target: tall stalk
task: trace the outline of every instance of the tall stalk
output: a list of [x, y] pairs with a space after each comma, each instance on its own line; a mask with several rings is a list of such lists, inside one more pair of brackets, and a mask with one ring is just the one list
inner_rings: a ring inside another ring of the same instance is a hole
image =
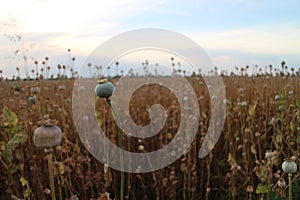
[[118, 136], [120, 152], [120, 156], [121, 172], [121, 187], [120, 196], [120, 200], [123, 200], [124, 198], [124, 183], [125, 179], [124, 168], [124, 161], [122, 147], [123, 149], [122, 138], [122, 131], [118, 125], [120, 124], [120, 121], [117, 114], [116, 113], [112, 105], [111, 106], [111, 101], [108, 97], [107, 99], [107, 102], [111, 109], [116, 120], [117, 120], [118, 132]]
[[288, 175], [288, 180], [289, 184], [288, 182], [289, 186], [288, 184], [289, 190], [289, 200], [292, 200], [292, 183], [291, 185], [292, 181], [292, 175], [290, 172]]
[[52, 154], [53, 152], [53, 148], [48, 148], [50, 149], [45, 149], [45, 151], [47, 154], [48, 165], [49, 175], [50, 182], [51, 198], [52, 200], [56, 200], [56, 196], [54, 180], [53, 167], [53, 158]]

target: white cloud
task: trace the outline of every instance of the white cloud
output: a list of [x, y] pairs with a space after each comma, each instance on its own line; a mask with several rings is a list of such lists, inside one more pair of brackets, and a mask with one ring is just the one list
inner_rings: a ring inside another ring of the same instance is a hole
[[227, 50], [235, 50], [252, 53], [263, 54], [274, 54], [278, 55], [287, 54], [298, 54], [300, 51], [300, 28], [284, 25], [279, 24], [276, 26], [271, 25], [263, 27], [255, 27], [236, 29], [232, 30], [209, 32], [196, 32], [188, 34], [201, 45], [202, 45], [206, 48], [218, 49], [226, 51]]
[[[59, 46], [63, 48], [76, 48], [80, 54], [87, 54], [106, 39], [116, 33], [124, 31], [124, 26], [131, 17], [137, 16], [146, 10], [154, 7], [164, 2], [155, 2], [148, 0], [137, 1], [131, 0], [105, 1], [91, 0], [81, 1], [59, 0], [45, 0], [41, 1], [33, 0], [12, 0], [0, 7], [0, 21], [12, 24], [8, 17], [9, 16], [16, 20], [18, 26], [13, 29], [9, 30], [7, 25], [0, 30], [0, 34], [10, 34], [21, 33], [25, 38], [25, 40], [31, 40], [34, 42], [42, 37], [43, 41], [39, 41], [45, 48], [49, 45]], [[27, 38], [26, 35], [35, 33], [36, 37]], [[64, 33], [56, 37], [54, 33]], [[53, 34], [51, 37], [49, 33]]]
[[58, 0], [48, 0], [42, 1], [26, 0], [28, 1], [20, 0], [12, 0], [6, 2], [0, 9], [0, 18], [6, 17], [10, 15], [18, 21], [22, 26], [24, 32], [38, 32], [42, 33], [51, 32], [70, 32], [85, 31], [84, 28], [95, 29], [99, 27], [106, 27], [107, 23], [121, 22], [141, 13], [145, 10], [150, 8], [158, 4], [148, 0], [140, 1], [129, 0], [107, 1], [90, 0], [82, 1]]
[[[161, 2], [146, 0], [137, 1], [133, 0], [104, 1], [94, 0], [79, 1], [61, 0], [9, 0], [2, 4], [0, 8], [0, 25], [7, 22], [9, 16], [14, 17], [20, 26], [25, 42], [34, 42], [38, 45], [29, 52], [34, 57], [43, 56], [41, 52], [50, 53], [46, 56], [58, 56], [65, 53], [67, 48], [71, 48], [74, 56], [81, 55], [86, 56], [105, 40], [119, 33], [132, 29], [137, 28], [136, 24], [130, 23], [130, 19], [137, 17], [143, 17], [143, 13], [149, 9], [158, 8], [155, 12], [160, 13], [159, 8], [161, 3], [166, 5], [165, 1]], [[291, 55], [296, 55], [300, 53], [300, 28], [296, 18], [294, 22], [278, 23], [227, 30], [213, 31], [197, 31], [197, 27], [190, 27], [194, 30], [182, 30], [181, 32], [195, 41], [207, 51], [213, 50], [216, 52], [208, 52], [211, 56], [213, 61], [218, 65], [232, 66], [242, 64], [259, 63], [259, 55], [266, 55], [265, 59], [270, 56], [283, 57]], [[3, 60], [3, 56], [11, 55], [15, 48], [20, 48], [19, 44], [7, 42], [5, 38], [0, 38], [0, 48], [1, 52], [0, 63], [0, 69], [11, 63], [8, 59]], [[161, 11], [161, 12], [182, 17], [187, 19], [190, 14], [184, 9], [177, 10], [171, 9]], [[201, 11], [210, 0], [191, 0], [189, 3]], [[153, 24], [153, 28], [162, 23], [161, 27], [168, 27], [168, 22], [163, 19], [159, 21], [148, 21], [148, 26]], [[0, 29], [0, 35], [8, 32], [13, 33], [16, 29], [9, 30], [7, 26]], [[227, 0], [227, 2], [234, 4], [244, 3], [247, 1], [241, 0]], [[258, 57], [249, 58], [244, 55], [257, 55]], [[172, 5], [173, 1], [166, 0]], [[140, 26], [145, 26], [144, 21]]]
[[[0, 10], [0, 35], [9, 34], [7, 35], [18, 34], [22, 34], [24, 43], [34, 43], [37, 45], [27, 53], [29, 57], [39, 58], [43, 59], [44, 56], [57, 56], [66, 53], [67, 48], [71, 48], [74, 56], [87, 55], [105, 40], [113, 35], [123, 31], [128, 20], [143, 13], [146, 10], [154, 7], [164, 2], [155, 2], [148, 0], [135, 1], [131, 0], [106, 1], [92, 0], [80, 1], [62, 0], [11, 0], [1, 4]], [[6, 37], [0, 37], [1, 46], [0, 63], [0, 68], [8, 68], [5, 66], [13, 66], [22, 65], [22, 62], [17, 62], [6, 57], [13, 55], [13, 51], [23, 45], [20, 43], [11, 43]], [[10, 17], [17, 21], [17, 26], [8, 26], [4, 24], [12, 25], [13, 23], [10, 19]], [[41, 52], [45, 53], [47, 55], [41, 55]]]

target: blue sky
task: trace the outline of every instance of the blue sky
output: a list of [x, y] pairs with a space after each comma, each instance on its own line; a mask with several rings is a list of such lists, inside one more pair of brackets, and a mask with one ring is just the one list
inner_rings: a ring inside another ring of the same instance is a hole
[[[5, 35], [22, 34], [25, 47], [29, 49], [26, 53], [29, 59], [28, 63], [29, 69], [34, 68], [33, 60], [42, 61], [46, 55], [50, 58], [49, 65], [55, 66], [59, 64], [69, 64], [68, 48], [72, 48], [71, 55], [76, 57], [75, 66], [79, 67], [91, 52], [104, 41], [120, 33], [140, 28], [158, 28], [171, 30], [185, 35], [199, 44], [207, 53], [215, 64], [222, 69], [232, 69], [236, 66], [252, 66], [256, 64], [262, 67], [271, 64], [278, 68], [284, 59], [289, 67], [300, 68], [300, 0], [277, 1], [273, 0], [223, 0], [153, 1], [145, 0], [137, 1], [131, 0], [107, 1], [85, 0], [87, 1], [49, 0], [13, 0], [4, 2], [0, 9], [0, 67], [7, 76], [17, 75], [15, 69], [18, 65], [24, 74], [23, 64], [21, 57], [14, 59], [10, 58], [15, 50], [22, 47], [22, 42], [11, 43]], [[16, 19], [17, 27], [11, 27], [12, 23], [11, 18]], [[29, 44], [35, 44], [30, 48]]]

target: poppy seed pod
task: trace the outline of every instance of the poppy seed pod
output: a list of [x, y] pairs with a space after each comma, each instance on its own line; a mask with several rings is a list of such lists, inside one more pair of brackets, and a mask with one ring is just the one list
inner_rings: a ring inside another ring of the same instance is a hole
[[16, 91], [20, 91], [21, 90], [20, 86], [16, 85], [15, 87], [14, 85], [14, 90]]
[[62, 133], [60, 128], [59, 127], [52, 124], [45, 124], [35, 129], [33, 139], [34, 143], [36, 147], [47, 148], [51, 148], [56, 146], [60, 144], [62, 139]]
[[29, 102], [34, 104], [36, 101], [36, 96], [34, 95], [29, 97]]
[[285, 160], [282, 164], [282, 168], [285, 173], [291, 174], [296, 172], [297, 170], [297, 165], [293, 160], [289, 159], [285, 159]]
[[280, 96], [279, 95], [275, 95], [275, 100], [280, 100]]
[[59, 91], [61, 91], [65, 90], [65, 85], [59, 85], [58, 88]]
[[280, 188], [282, 188], [286, 187], [286, 183], [284, 179], [283, 178], [279, 178], [278, 182], [277, 183]]
[[103, 79], [99, 81], [98, 82], [98, 83], [95, 89], [95, 92], [97, 96], [101, 98], [105, 98], [107, 99], [112, 96], [115, 87], [114, 86], [112, 83], [107, 81], [107, 79]]
[[252, 185], [249, 185], [248, 187], [247, 185], [246, 192], [251, 193], [253, 193], [254, 190]]
[[34, 95], [35, 94], [40, 92], [40, 88], [37, 86], [33, 87], [32, 86], [31, 91]]
[[276, 151], [267, 150], [265, 154], [265, 156], [267, 159], [271, 159], [275, 157], [277, 153]]
[[144, 151], [144, 146], [143, 145], [139, 145], [138, 148], [140, 151]]

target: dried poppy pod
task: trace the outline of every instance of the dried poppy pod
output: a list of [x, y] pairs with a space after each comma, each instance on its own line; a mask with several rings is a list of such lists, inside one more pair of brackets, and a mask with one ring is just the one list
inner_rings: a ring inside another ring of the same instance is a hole
[[294, 160], [287, 158], [282, 164], [282, 168], [285, 173], [292, 174], [296, 172], [297, 170], [297, 165], [294, 161]]
[[34, 132], [33, 140], [36, 147], [40, 147], [44, 149], [47, 154], [48, 166], [50, 185], [51, 190], [50, 191], [52, 200], [56, 200], [56, 196], [54, 179], [53, 166], [53, 157], [52, 155], [53, 151], [53, 147], [54, 147], [60, 144], [62, 139], [62, 134], [61, 129], [57, 126], [55, 125], [55, 121], [51, 120], [47, 120], [47, 121], [42, 122], [40, 127], [36, 128]]
[[33, 139], [34, 143], [36, 147], [45, 148], [51, 148], [56, 146], [60, 144], [62, 139], [62, 133], [61, 129], [52, 122], [51, 121], [47, 121], [42, 124], [43, 125], [35, 129]]
[[251, 193], [253, 193], [254, 190], [252, 185], [248, 185], [246, 189], [246, 192]]
[[35, 86], [31, 88], [31, 92], [34, 94], [36, 94], [40, 92], [40, 88], [37, 86]]
[[277, 183], [280, 188], [282, 188], [286, 187], [286, 183], [284, 179], [283, 178], [279, 178], [278, 182]]
[[61, 91], [65, 90], [65, 85], [59, 85], [58, 88], [59, 91]]
[[98, 83], [95, 89], [95, 92], [97, 96], [101, 98], [105, 98], [107, 99], [112, 96], [115, 87], [114, 86], [112, 83], [107, 81], [107, 79], [103, 79], [96, 82]]

